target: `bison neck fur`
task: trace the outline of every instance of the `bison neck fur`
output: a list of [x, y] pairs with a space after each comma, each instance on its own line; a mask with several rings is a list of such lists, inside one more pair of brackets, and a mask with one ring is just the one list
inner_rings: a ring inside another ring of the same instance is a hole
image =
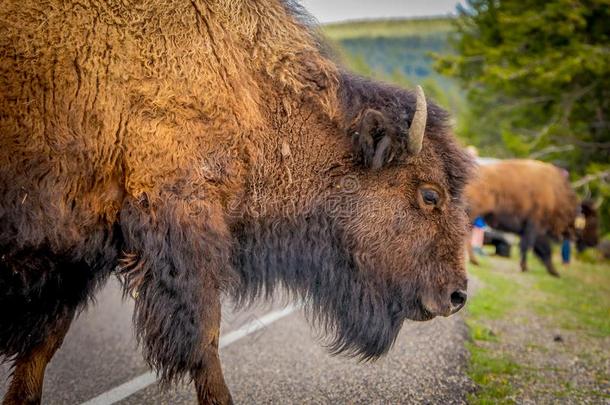
[[234, 231], [239, 235], [234, 264], [239, 273], [241, 282], [236, 295], [241, 303], [251, 302], [261, 297], [271, 297], [277, 288], [285, 290], [304, 303], [310, 320], [332, 339], [326, 342], [332, 353], [342, 352], [360, 356], [365, 359], [374, 358], [386, 352], [392, 345], [405, 318], [404, 312], [418, 304], [414, 294], [404, 297], [403, 292], [381, 277], [377, 277], [357, 269], [340, 230], [323, 215], [314, 213], [293, 218], [270, 219], [239, 225]]

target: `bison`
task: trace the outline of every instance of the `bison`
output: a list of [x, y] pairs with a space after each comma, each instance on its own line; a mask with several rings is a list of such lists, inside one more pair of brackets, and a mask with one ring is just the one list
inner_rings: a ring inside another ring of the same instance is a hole
[[[579, 206], [577, 197], [566, 176], [561, 169], [551, 164], [533, 160], [512, 159], [479, 166], [478, 174], [468, 185], [465, 192], [468, 206], [467, 210], [471, 219], [482, 215], [490, 227], [520, 235], [521, 270], [527, 271], [527, 253], [531, 248], [544, 264], [550, 275], [559, 276], [551, 260], [551, 239], [570, 238], [576, 237], [579, 248], [597, 244], [597, 215], [593, 205], [585, 201]], [[585, 218], [584, 227], [575, 227], [579, 213]]]
[[331, 336], [330, 350], [372, 359], [388, 351], [405, 319], [422, 320], [454, 313], [465, 304], [467, 283], [462, 248], [468, 225], [462, 195], [471, 167], [470, 159], [458, 146], [451, 133], [446, 112], [426, 100], [421, 89], [411, 92], [354, 76], [334, 63], [306, 13], [292, 2], [276, 0], [153, 0], [145, 2], [82, 0], [14, 0], [0, 4], [0, 355], [14, 362], [14, 374], [3, 403], [39, 403], [45, 367], [62, 342], [73, 318], [112, 274], [121, 275], [126, 293], [135, 297], [134, 326], [146, 359], [166, 384], [185, 377], [193, 379], [200, 403], [231, 403], [231, 397], [222, 374], [218, 351], [221, 296], [228, 295], [243, 303], [272, 293], [278, 285], [306, 304], [311, 320]]

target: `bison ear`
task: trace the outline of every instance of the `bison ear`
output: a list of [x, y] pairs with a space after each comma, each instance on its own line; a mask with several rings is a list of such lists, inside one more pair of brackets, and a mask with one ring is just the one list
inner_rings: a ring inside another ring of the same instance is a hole
[[354, 150], [361, 160], [364, 165], [375, 170], [379, 169], [392, 160], [394, 156], [393, 144], [391, 135], [389, 134], [390, 130], [385, 117], [381, 112], [373, 109], [366, 109], [359, 118], [354, 126], [355, 130], [352, 136], [352, 143]]

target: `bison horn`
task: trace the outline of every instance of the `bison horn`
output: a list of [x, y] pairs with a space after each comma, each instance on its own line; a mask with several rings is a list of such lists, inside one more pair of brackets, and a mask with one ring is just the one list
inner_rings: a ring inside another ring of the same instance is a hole
[[409, 153], [416, 155], [421, 151], [422, 147], [423, 138], [426, 126], [427, 114], [427, 104], [422, 87], [418, 85], [416, 88], [416, 104], [415, 111], [409, 131], [409, 135], [407, 145], [407, 149]]

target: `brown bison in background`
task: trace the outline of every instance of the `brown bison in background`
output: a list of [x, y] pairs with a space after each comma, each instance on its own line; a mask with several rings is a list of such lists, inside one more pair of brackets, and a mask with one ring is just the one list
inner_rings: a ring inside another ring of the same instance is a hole
[[426, 101], [422, 94], [375, 83], [344, 73], [324, 55], [306, 16], [293, 3], [276, 0], [119, 2], [22, 0], [2, 2], [0, 12], [0, 355], [15, 361], [15, 373], [4, 403], [39, 403], [45, 367], [60, 345], [75, 315], [114, 272], [123, 276], [126, 291], [137, 295], [134, 322], [146, 358], [166, 383], [189, 374], [194, 379], [200, 403], [228, 403], [232, 401], [221, 372], [218, 349], [221, 296], [223, 291], [243, 302], [271, 293], [278, 284], [309, 304], [313, 320], [333, 336], [332, 350], [373, 358], [388, 351], [405, 319], [425, 320], [457, 311], [465, 302], [466, 277], [462, 249], [468, 224], [461, 195], [469, 174], [470, 160], [453, 141], [445, 112]]
[[[597, 245], [597, 216], [594, 206], [585, 201], [580, 207], [576, 194], [564, 173], [556, 166], [538, 161], [513, 159], [479, 166], [477, 173], [465, 190], [469, 216], [473, 220], [481, 215], [490, 227], [503, 231], [520, 235], [521, 267], [523, 271], [527, 270], [526, 260], [529, 249], [533, 248], [536, 255], [541, 259], [549, 273], [555, 276], [560, 276], [552, 263], [550, 239], [576, 238], [578, 248]], [[580, 211], [586, 219], [586, 224], [580, 229], [576, 229], [575, 222]]]

